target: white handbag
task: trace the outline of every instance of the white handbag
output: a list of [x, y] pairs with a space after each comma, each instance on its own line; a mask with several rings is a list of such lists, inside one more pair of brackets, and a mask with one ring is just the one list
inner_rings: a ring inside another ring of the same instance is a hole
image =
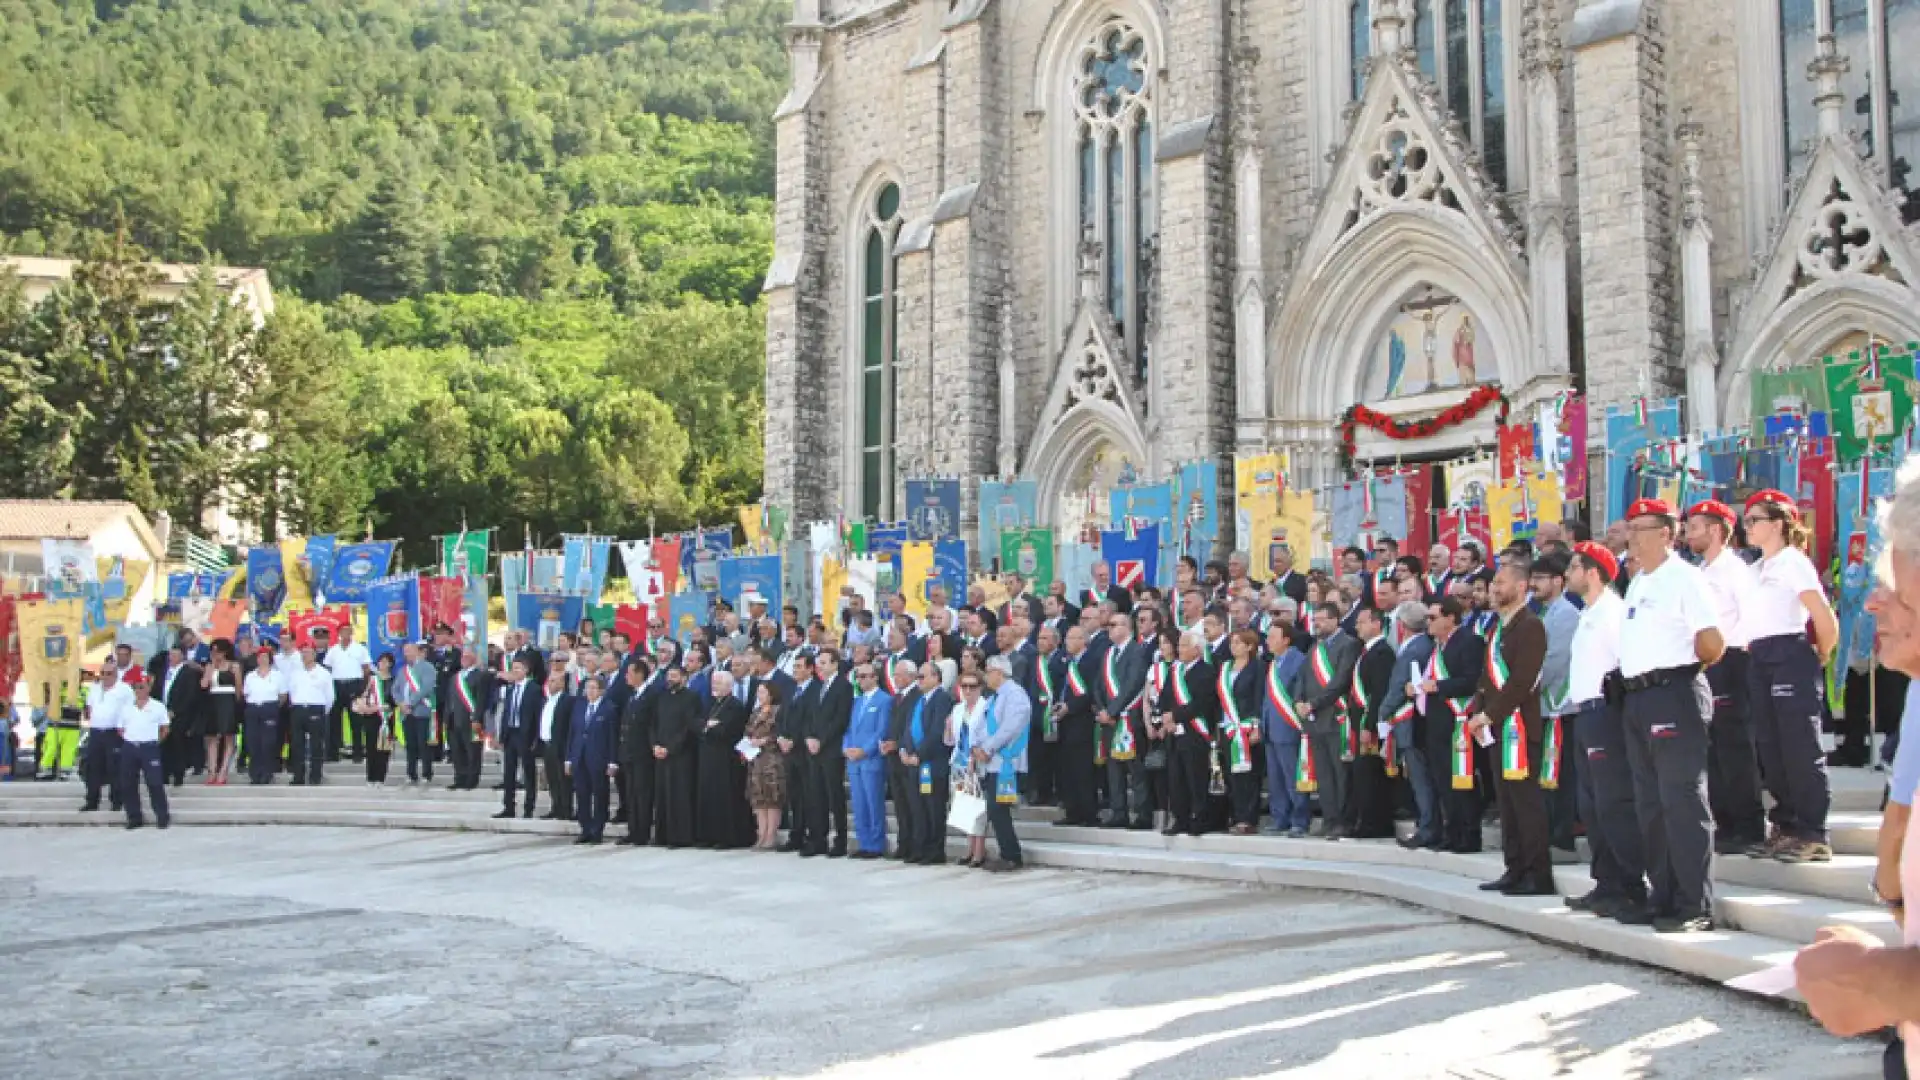
[[948, 826], [969, 836], [983, 835], [987, 812], [987, 805], [980, 793], [978, 780], [972, 770], [954, 776], [947, 820]]

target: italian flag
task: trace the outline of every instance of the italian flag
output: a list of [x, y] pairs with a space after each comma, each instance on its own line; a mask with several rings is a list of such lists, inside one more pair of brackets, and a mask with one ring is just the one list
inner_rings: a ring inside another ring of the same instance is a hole
[[1540, 786], [1547, 790], [1558, 789], [1560, 778], [1560, 768], [1559, 764], [1563, 734], [1561, 717], [1556, 716], [1549, 718], [1544, 735], [1541, 767], [1540, 768]]
[[1222, 664], [1218, 678], [1217, 687], [1223, 710], [1223, 727], [1230, 740], [1229, 744], [1231, 772], [1248, 773], [1252, 767], [1250, 740], [1251, 725], [1240, 715], [1233, 693], [1233, 683], [1236, 674], [1232, 662], [1228, 661]]
[[1517, 711], [1506, 718], [1503, 726], [1502, 753], [1503, 777], [1508, 780], [1526, 780], [1530, 773], [1525, 734], [1520, 715]]
[[1474, 786], [1472, 754], [1472, 738], [1469, 732], [1464, 718], [1457, 718], [1452, 744], [1451, 786], [1453, 790], [1472, 790]]

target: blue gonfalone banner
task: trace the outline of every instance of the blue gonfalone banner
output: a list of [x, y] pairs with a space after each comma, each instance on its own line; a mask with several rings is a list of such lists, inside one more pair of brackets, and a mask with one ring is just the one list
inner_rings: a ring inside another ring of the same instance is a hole
[[1607, 479], [1607, 522], [1622, 519], [1631, 500], [1628, 473], [1635, 465], [1636, 454], [1655, 441], [1678, 439], [1681, 434], [1681, 412], [1679, 399], [1665, 399], [1658, 401], [1636, 403], [1627, 407], [1609, 406], [1606, 417]]
[[905, 483], [908, 535], [911, 541], [932, 541], [958, 536], [960, 512], [960, 484], [958, 479], [908, 479]]
[[1101, 532], [1101, 557], [1110, 564], [1112, 582], [1130, 589], [1156, 582], [1159, 568], [1160, 542], [1160, 526], [1155, 524], [1136, 527], [1131, 537], [1125, 529]]
[[1190, 555], [1203, 565], [1213, 557], [1218, 533], [1218, 467], [1210, 462], [1196, 462], [1181, 466], [1177, 473], [1172, 502], [1177, 517], [1171, 523], [1176, 554]]
[[732, 556], [718, 560], [719, 597], [727, 602], [744, 618], [749, 611], [742, 598], [749, 593], [756, 593], [767, 601], [769, 612], [777, 616], [782, 607], [782, 561], [780, 555]]
[[256, 619], [268, 619], [278, 613], [287, 595], [287, 584], [279, 546], [262, 544], [249, 549], [247, 559], [247, 589]]
[[564, 591], [579, 593], [596, 602], [603, 593], [611, 550], [611, 541], [605, 538], [571, 535], [563, 539]]
[[731, 530], [716, 530], [698, 530], [682, 535], [680, 547], [681, 564], [680, 580], [697, 590], [712, 592], [719, 589], [717, 559], [732, 552]]
[[307, 537], [304, 549], [304, 557], [309, 567], [309, 579], [313, 584], [315, 592], [324, 596], [327, 591], [336, 549], [336, 537], [331, 534]]
[[966, 542], [958, 539], [936, 541], [934, 555], [934, 579], [945, 588], [949, 597], [957, 599], [966, 596], [968, 583], [968, 559]]
[[694, 629], [707, 624], [715, 594], [697, 590], [673, 594], [669, 599], [669, 634], [683, 646], [691, 644]]
[[1009, 481], [982, 480], [979, 489], [979, 533], [978, 548], [984, 562], [993, 560], [1000, 551], [1000, 532], [1004, 529], [1020, 529], [1037, 525], [1037, 481], [1021, 479]]
[[531, 634], [537, 648], [548, 650], [558, 647], [559, 633], [573, 631], [585, 616], [585, 597], [578, 595], [564, 595], [549, 593], [522, 593], [517, 598], [516, 608], [508, 614], [514, 628]]
[[370, 585], [387, 575], [394, 545], [392, 541], [377, 541], [336, 547], [324, 594], [328, 601], [336, 603], [358, 603], [365, 602]]
[[371, 582], [360, 591], [366, 603], [370, 651], [376, 660], [383, 655], [393, 655], [397, 664], [401, 662], [400, 651], [402, 644], [419, 638], [419, 608], [418, 585], [416, 577], [410, 575]]

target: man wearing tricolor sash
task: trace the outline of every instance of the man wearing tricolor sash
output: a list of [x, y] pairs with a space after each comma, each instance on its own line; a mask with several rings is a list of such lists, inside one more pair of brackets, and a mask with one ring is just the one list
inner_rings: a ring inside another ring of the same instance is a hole
[[1232, 832], [1237, 835], [1252, 835], [1259, 815], [1258, 801], [1260, 776], [1256, 763], [1263, 760], [1260, 729], [1260, 701], [1263, 690], [1264, 665], [1260, 652], [1260, 637], [1251, 629], [1235, 629], [1228, 638], [1228, 658], [1217, 668], [1218, 727], [1215, 746], [1229, 796]]
[[1492, 736], [1499, 762], [1496, 790], [1502, 827], [1505, 873], [1481, 889], [1523, 896], [1555, 896], [1549, 848], [1547, 814], [1540, 784], [1544, 735], [1538, 689], [1547, 649], [1546, 626], [1526, 607], [1530, 592], [1530, 566], [1517, 559], [1503, 561], [1490, 587], [1491, 606], [1498, 619], [1487, 648], [1480, 681], [1481, 708], [1469, 724], [1477, 739]]
[[461, 650], [461, 667], [451, 681], [452, 701], [448, 704], [446, 738], [454, 776], [450, 790], [471, 790], [478, 787], [481, 766], [483, 722], [491, 703], [493, 679], [480, 665], [477, 652], [470, 647]]
[[1312, 624], [1315, 639], [1297, 676], [1294, 696], [1302, 709], [1307, 748], [1312, 757], [1321, 804], [1323, 837], [1335, 841], [1347, 834], [1342, 824], [1346, 820], [1351, 766], [1349, 755], [1347, 698], [1360, 643], [1340, 628], [1341, 613], [1335, 605], [1324, 602], [1313, 611]]
[[1099, 676], [1094, 688], [1099, 735], [1107, 747], [1108, 808], [1102, 827], [1151, 830], [1153, 814], [1145, 766], [1146, 740], [1142, 704], [1151, 658], [1146, 649], [1133, 639], [1134, 621], [1130, 612], [1116, 612], [1108, 622], [1108, 646], [1100, 664]]
[[1032, 700], [1034, 731], [1029, 743], [1029, 795], [1032, 806], [1057, 806], [1059, 788], [1058, 757], [1060, 742], [1059, 717], [1052, 707], [1061, 700], [1061, 690], [1065, 677], [1066, 658], [1060, 647], [1060, 635], [1052, 625], [1042, 625], [1038, 631], [1036, 647], [1025, 685]]
[[1099, 675], [1094, 655], [1088, 650], [1086, 629], [1076, 625], [1068, 628], [1064, 653], [1059, 664], [1058, 699], [1052, 705], [1059, 735], [1057, 760], [1062, 814], [1056, 824], [1075, 826], [1097, 826], [1095, 765], [1099, 726], [1095, 720], [1098, 705], [1093, 686]]
[[1393, 834], [1393, 780], [1398, 772], [1386, 755], [1396, 750], [1391, 744], [1391, 728], [1381, 733], [1382, 707], [1394, 664], [1394, 649], [1387, 639], [1387, 624], [1379, 611], [1366, 608], [1355, 622], [1362, 645], [1351, 679], [1352, 690], [1349, 696], [1349, 749], [1353, 751], [1352, 788], [1346, 824], [1349, 834], [1357, 838], [1391, 838]]
[[1263, 672], [1261, 715], [1266, 753], [1272, 833], [1284, 832], [1294, 839], [1306, 837], [1311, 821], [1311, 799], [1317, 788], [1310, 751], [1303, 741], [1305, 717], [1293, 694], [1299, 672], [1305, 662], [1305, 653], [1295, 645], [1294, 629], [1289, 621], [1274, 622], [1268, 629], [1266, 642], [1269, 659]]
[[1424, 721], [1425, 748], [1440, 791], [1440, 849], [1454, 853], [1478, 853], [1482, 848], [1482, 793], [1476, 790], [1475, 743], [1467, 727], [1484, 660], [1484, 640], [1463, 625], [1467, 610], [1460, 598], [1446, 595], [1429, 604], [1427, 630], [1436, 647], [1423, 673], [1415, 701]]
[[1393, 611], [1390, 635], [1398, 639], [1386, 690], [1381, 702], [1380, 719], [1390, 734], [1383, 747], [1383, 755], [1398, 762], [1411, 787], [1416, 809], [1416, 829], [1413, 835], [1398, 841], [1403, 848], [1437, 848], [1440, 843], [1440, 788], [1425, 752], [1425, 722], [1418, 708], [1418, 687], [1435, 649], [1428, 632], [1428, 606], [1422, 601], [1407, 600]]
[[1205, 662], [1202, 635], [1190, 631], [1180, 636], [1177, 663], [1173, 665], [1161, 689], [1157, 710], [1172, 720], [1173, 736], [1168, 758], [1168, 820], [1164, 834], [1203, 835], [1206, 827], [1213, 737], [1218, 717], [1218, 701], [1215, 670]]

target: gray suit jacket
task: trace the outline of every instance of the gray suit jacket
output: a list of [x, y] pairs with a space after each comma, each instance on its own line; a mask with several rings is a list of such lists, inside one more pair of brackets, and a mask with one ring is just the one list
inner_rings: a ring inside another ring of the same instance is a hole
[[[1093, 695], [1101, 714], [1117, 714], [1139, 699], [1151, 665], [1151, 654], [1136, 640], [1130, 639], [1125, 646], [1110, 647], [1096, 667]], [[1115, 692], [1109, 692], [1107, 675], [1109, 659], [1117, 687]]]
[[1325, 734], [1335, 729], [1340, 713], [1341, 702], [1351, 689], [1353, 670], [1361, 651], [1360, 641], [1344, 631], [1337, 631], [1325, 641], [1333, 676], [1324, 686], [1315, 674], [1314, 647], [1308, 649], [1307, 662], [1301, 665], [1296, 675], [1295, 699], [1309, 714], [1306, 725], [1310, 734]]

